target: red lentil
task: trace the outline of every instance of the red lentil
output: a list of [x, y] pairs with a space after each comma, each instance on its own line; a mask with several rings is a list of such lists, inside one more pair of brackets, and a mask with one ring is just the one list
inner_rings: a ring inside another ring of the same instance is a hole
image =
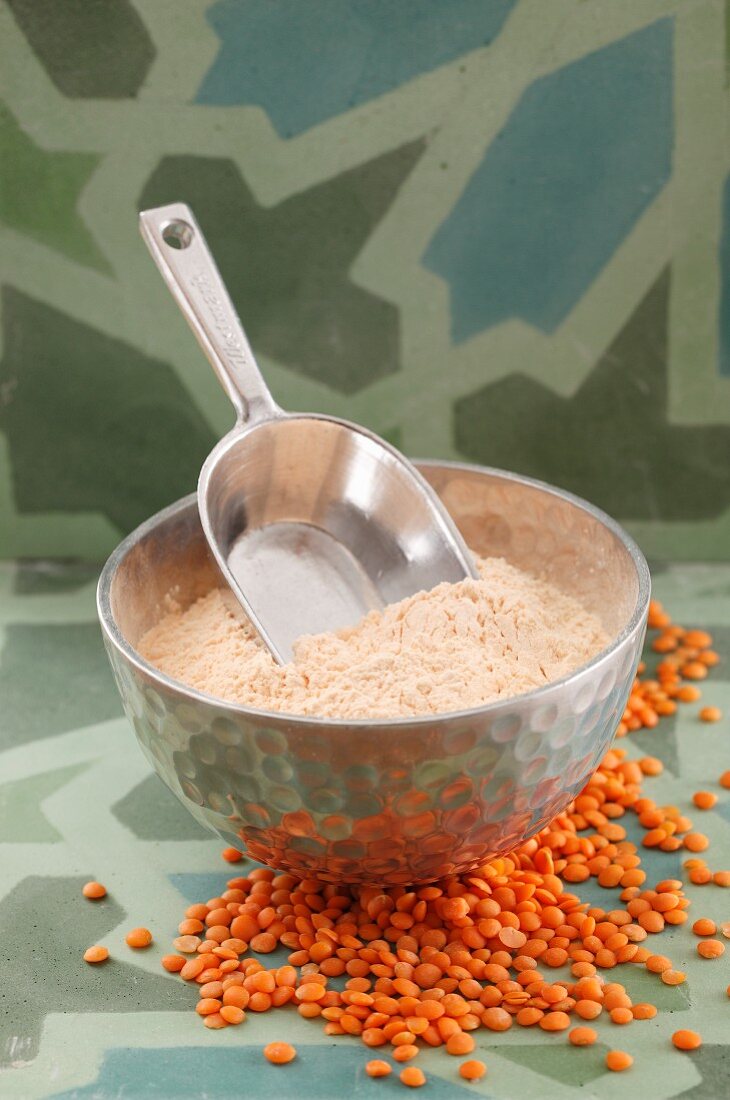
[[161, 960], [162, 967], [167, 971], [171, 973], [177, 973], [181, 971], [186, 961], [182, 956], [172, 954], [164, 956]]
[[210, 1029], [221, 1029], [228, 1026], [226, 1020], [222, 1017], [220, 1013], [216, 1012], [205, 1016], [203, 1020], [205, 1026]]
[[109, 957], [109, 951], [105, 946], [95, 945], [86, 949], [83, 956], [85, 962], [92, 964], [97, 964], [106, 961]]
[[591, 1045], [597, 1041], [597, 1034], [594, 1029], [587, 1027], [576, 1027], [569, 1032], [568, 1037], [571, 1044], [577, 1046], [582, 1046]]
[[245, 1012], [239, 1007], [232, 1005], [223, 1005], [220, 1009], [220, 1016], [227, 1024], [234, 1025], [238, 1025], [245, 1020]]
[[139, 927], [131, 930], [127, 934], [125, 938], [127, 945], [133, 948], [139, 949], [148, 947], [152, 942], [152, 933], [147, 929]]
[[243, 853], [232, 847], [228, 847], [221, 852], [222, 858], [228, 862], [233, 863], [240, 862], [243, 858]]
[[409, 1087], [422, 1087], [426, 1082], [426, 1078], [424, 1073], [416, 1067], [408, 1067], [400, 1073], [400, 1079], [403, 1084]]
[[576, 1002], [574, 1009], [577, 1015], [584, 1019], [591, 1020], [600, 1016], [603, 1010], [601, 1004], [596, 1001], [586, 999]]
[[663, 983], [672, 986], [683, 984], [686, 979], [686, 975], [684, 972], [674, 969], [669, 969], [662, 972], [661, 979]]
[[374, 1059], [366, 1063], [365, 1072], [370, 1076], [375, 1078], [389, 1075], [392, 1071], [390, 1064], [383, 1060]]
[[466, 1061], [459, 1066], [459, 1075], [466, 1080], [473, 1081], [479, 1080], [486, 1074], [487, 1070], [485, 1063], [477, 1059], [472, 1059]]
[[606, 1056], [606, 1064], [608, 1069], [616, 1072], [620, 1072], [630, 1068], [633, 1064], [633, 1057], [624, 1051], [613, 1050], [608, 1052]]
[[725, 951], [725, 946], [721, 941], [714, 939], [705, 939], [697, 944], [697, 953], [702, 957], [706, 959], [712, 959], [720, 957]]
[[222, 996], [223, 1005], [244, 1009], [248, 1006], [251, 995], [243, 986], [234, 985], [224, 989]]
[[90, 881], [83, 886], [82, 893], [87, 899], [94, 900], [98, 900], [106, 896], [107, 892], [106, 887], [101, 883], [94, 881]]
[[475, 1043], [471, 1036], [463, 1032], [457, 1032], [448, 1038], [446, 1045], [446, 1049], [449, 1054], [460, 1056], [470, 1053], [474, 1050]]
[[286, 1064], [292, 1061], [296, 1056], [296, 1048], [290, 1044], [285, 1042], [273, 1042], [265, 1046], [263, 1052], [266, 1059], [273, 1064], [278, 1065]]
[[701, 695], [701, 691], [696, 686], [687, 684], [677, 690], [677, 697], [683, 702], [694, 702], [700, 699]]
[[671, 1040], [674, 1046], [678, 1049], [684, 1051], [694, 1050], [698, 1048], [702, 1045], [702, 1040], [700, 1035], [696, 1032], [686, 1029], [681, 1029], [672, 1034]]
[[190, 935], [182, 935], [173, 940], [173, 945], [177, 951], [187, 954], [194, 954], [201, 943], [202, 942], [198, 936]]

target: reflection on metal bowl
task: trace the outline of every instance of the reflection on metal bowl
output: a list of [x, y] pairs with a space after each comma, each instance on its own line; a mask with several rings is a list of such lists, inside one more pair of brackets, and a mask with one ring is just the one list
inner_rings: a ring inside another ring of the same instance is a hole
[[570, 676], [535, 691], [469, 711], [436, 717], [348, 722], [267, 713], [219, 701], [169, 679], [141, 659], [134, 646], [163, 613], [169, 591], [185, 607], [219, 582], [200, 527], [195, 496], [187, 497], [147, 521], [119, 546], [106, 564], [99, 583], [98, 606], [106, 644], [123, 703], [143, 751], [162, 779], [197, 819], [255, 859], [292, 873], [333, 882], [393, 884], [422, 883], [478, 866], [484, 859], [507, 851], [546, 825], [578, 793], [610, 744], [628, 697], [644, 636], [650, 591], [649, 573], [641, 552], [619, 526], [588, 503], [537, 481], [498, 471], [448, 463], [419, 463], [419, 468], [441, 497], [473, 550], [486, 556], [500, 556], [570, 592], [599, 617], [613, 641], [602, 653]]

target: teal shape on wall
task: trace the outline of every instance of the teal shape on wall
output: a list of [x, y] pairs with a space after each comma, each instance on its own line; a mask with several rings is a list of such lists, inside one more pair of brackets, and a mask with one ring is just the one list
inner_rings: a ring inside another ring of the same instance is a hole
[[221, 48], [196, 97], [198, 103], [217, 105], [252, 104], [262, 106], [281, 136], [290, 137], [399, 86], [470, 51], [489, 44], [497, 35], [517, 0], [400, 0], [396, 5], [390, 0], [312, 0], [300, 0], [221, 0], [210, 8], [206, 17], [222, 41]]
[[424, 265], [445, 280], [450, 288], [452, 338], [456, 344], [509, 318], [520, 318], [545, 332], [556, 330], [664, 186], [671, 173], [673, 136], [672, 81], [673, 20], [663, 19], [534, 82], [523, 95], [424, 254]]

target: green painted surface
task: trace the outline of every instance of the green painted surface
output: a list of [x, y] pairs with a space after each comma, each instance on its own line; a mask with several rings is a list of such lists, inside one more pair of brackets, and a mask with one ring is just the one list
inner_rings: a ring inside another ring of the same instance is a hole
[[207, 838], [210, 834], [195, 821], [184, 807], [155, 775], [149, 775], [111, 807], [112, 812], [126, 829], [142, 840], [179, 840]]
[[3, 703], [0, 713], [0, 743], [23, 744], [44, 739], [61, 729], [67, 730], [109, 719], [121, 714], [121, 706], [96, 623], [21, 623], [10, 623], [5, 627], [0, 664], [0, 693]]
[[[0, 381], [13, 382], [12, 401], [0, 411], [0, 430], [6, 430], [13, 458], [12, 473], [15, 500], [24, 511], [100, 511], [122, 531], [139, 524], [153, 511], [194, 489], [200, 467], [215, 439], [169, 365], [142, 354], [129, 345], [90, 328], [38, 301], [5, 287], [2, 300], [5, 339], [0, 371]], [[99, 374], [104, 371], [103, 394], [99, 392]]]
[[704, 519], [722, 514], [730, 504], [730, 426], [678, 426], [667, 422], [667, 316], [670, 282], [667, 272], [661, 276], [579, 389], [569, 398], [557, 396], [546, 385], [517, 374], [456, 402], [456, 439], [461, 450], [478, 461], [487, 461], [556, 483], [594, 501], [605, 510], [628, 519], [652, 515], [665, 520]]
[[166, 980], [160, 973], [150, 974], [130, 962], [112, 958], [103, 967], [86, 965], [82, 957], [87, 946], [103, 940], [126, 916], [124, 909], [113, 899], [79, 905], [84, 877], [28, 876], [0, 900], [0, 918], [4, 932], [0, 951], [5, 979], [13, 989], [13, 1005], [5, 1004], [5, 1014], [12, 1010], [12, 1018], [5, 1017], [4, 1041], [0, 1047], [0, 1063], [5, 1069], [17, 1059], [30, 1060], [37, 1054], [43, 1022], [48, 1013], [113, 1013], [183, 1011], [188, 1007], [184, 987]]
[[111, 268], [76, 209], [79, 196], [100, 161], [98, 155], [82, 152], [50, 152], [38, 147], [22, 129], [7, 107], [0, 103], [0, 221], [12, 229], [36, 240], [80, 263], [108, 272]]
[[726, 1046], [713, 1045], [704, 1047], [690, 1056], [702, 1078], [700, 1083], [680, 1094], [677, 1100], [703, 1100], [708, 1095], [722, 1097], [726, 1096], [728, 1080], [730, 1076], [730, 1049]]
[[581, 1087], [591, 1084], [609, 1072], [605, 1064], [605, 1055], [611, 1048], [604, 1043], [598, 1042], [592, 1047], [580, 1048], [576, 1056], [570, 1057], [571, 1051], [566, 1050], [566, 1041], [563, 1035], [563, 1041], [548, 1048], [544, 1044], [536, 1045], [511, 1045], [503, 1055], [516, 1065], [565, 1085]]
[[81, 764], [45, 772], [12, 782], [0, 785], [0, 843], [14, 843], [53, 842], [61, 839], [61, 834], [44, 814], [42, 804], [45, 799], [61, 788], [84, 769], [85, 765]]
[[142, 21], [130, 0], [63, 0], [62, 5], [53, 0], [6, 0], [19, 26], [56, 87], [66, 96], [77, 98], [126, 98], [136, 95], [156, 51]]
[[[18, 594], [18, 566], [0, 562], [0, 696], [5, 702], [13, 680], [20, 686], [11, 698], [14, 721], [0, 726], [0, 1095], [3, 1099], [220, 1100], [247, 1094], [278, 1100], [310, 1095], [318, 1100], [368, 1100], [405, 1094], [395, 1075], [385, 1082], [368, 1079], [363, 1070], [369, 1054], [356, 1039], [325, 1037], [320, 1021], [306, 1021], [289, 1008], [262, 1017], [250, 1012], [244, 1026], [210, 1034], [194, 1013], [195, 992], [159, 968], [186, 906], [222, 891], [226, 879], [249, 866], [244, 862], [232, 867], [220, 860], [220, 842], [204, 834], [151, 772], [118, 708], [100, 713], [98, 699], [116, 703], [105, 666], [92, 657], [99, 636], [88, 585], [62, 585], [63, 564], [53, 565], [57, 586]], [[728, 958], [700, 960], [689, 925], [668, 930], [649, 944], [687, 972], [687, 984], [672, 989], [644, 969], [630, 966], [611, 971], [609, 977], [625, 984], [635, 1002], [648, 1001], [660, 1008], [656, 1019], [619, 1027], [602, 1017], [595, 1025], [600, 1039], [594, 1048], [572, 1049], [565, 1035], [518, 1027], [499, 1034], [478, 1030], [476, 1055], [489, 1065], [483, 1082], [467, 1086], [458, 1076], [459, 1061], [440, 1051], [424, 1050], [417, 1059], [430, 1079], [423, 1097], [511, 1100], [527, 1096], [543, 1100], [726, 1099], [729, 1046]], [[716, 785], [726, 762], [730, 719], [712, 726], [699, 721], [695, 704], [682, 707], [676, 719], [621, 742], [631, 756], [664, 755], [664, 742], [672, 741], [671, 769], [646, 782], [646, 792], [660, 804], [678, 804], [711, 839], [708, 860], [712, 868], [730, 867], [730, 794]], [[710, 628], [723, 661], [703, 686], [703, 701], [730, 711], [730, 565], [668, 565], [654, 575], [654, 591], [682, 622]], [[691, 916], [727, 921], [729, 892], [714, 886], [687, 887]], [[265, 1042], [284, 1036], [299, 1048], [296, 1076], [267, 1065], [260, 1052]], [[681, 854], [641, 851], [649, 883], [681, 874]], [[669, 1036], [680, 1026], [700, 1030], [706, 1045], [692, 1057], [673, 1050]], [[635, 1066], [619, 1078], [604, 1071], [602, 1055], [613, 1047], [633, 1053]], [[609, 909], [619, 904], [618, 890], [604, 890], [593, 880], [576, 891], [590, 903]], [[154, 945], [135, 953], [123, 943], [126, 932], [138, 924], [152, 929]], [[708, 788], [721, 795], [716, 812], [699, 814], [690, 804], [691, 791]], [[85, 947], [98, 941], [110, 947], [111, 963], [91, 968], [80, 960]], [[104, 882], [110, 892], [102, 902], [88, 902], [81, 894], [81, 885], [93, 877]], [[623, 819], [634, 842], [641, 834], [630, 816]], [[84, 679], [73, 679], [74, 666], [87, 669]]]

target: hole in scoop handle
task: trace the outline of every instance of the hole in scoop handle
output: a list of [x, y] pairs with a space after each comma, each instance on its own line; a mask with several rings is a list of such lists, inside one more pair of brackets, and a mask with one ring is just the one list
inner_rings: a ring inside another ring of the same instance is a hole
[[266, 386], [242, 326], [208, 246], [191, 210], [186, 204], [176, 203], [140, 212], [139, 216], [140, 232], [167, 285], [236, 409], [239, 421], [252, 421], [269, 419], [280, 411]]

